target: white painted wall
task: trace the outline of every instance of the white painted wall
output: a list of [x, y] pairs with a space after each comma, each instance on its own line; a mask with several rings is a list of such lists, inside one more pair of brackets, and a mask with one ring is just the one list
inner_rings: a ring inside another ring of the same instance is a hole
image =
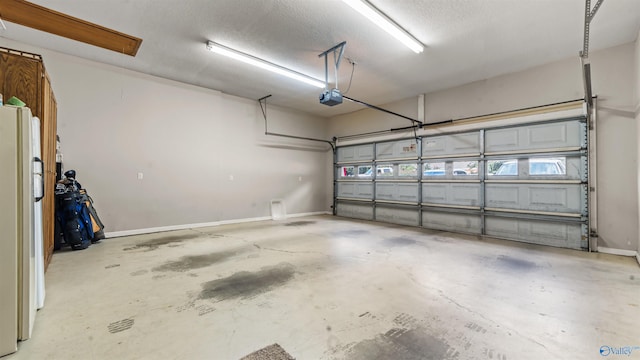
[[[635, 75], [634, 78], [635, 89], [634, 94], [634, 102], [635, 106], [634, 108], [636, 124], [637, 128], [636, 143], [640, 143], [640, 31], [639, 31], [635, 41], [634, 64]], [[639, 204], [640, 205], [640, 166], [637, 167], [638, 185]], [[640, 228], [638, 231], [638, 246], [637, 251], [638, 253], [637, 258], [640, 263]], [[640, 144], [638, 147], [638, 159], [640, 159]]]
[[[327, 192], [326, 180], [331, 172], [325, 161], [330, 156], [329, 145], [264, 136], [264, 120], [258, 102], [125, 70], [50, 51], [0, 39], [1, 46], [42, 54], [53, 85], [58, 104], [58, 132], [60, 136], [65, 169], [77, 169], [78, 179], [89, 191], [108, 232], [270, 216], [270, 199], [284, 199], [288, 214], [328, 211], [331, 197]], [[327, 139], [326, 119], [269, 106], [268, 111], [270, 131]], [[136, 179], [139, 172], [144, 174], [142, 180]]]
[[[638, 247], [639, 219], [638, 208], [637, 135], [633, 95], [634, 43], [624, 45], [590, 53], [592, 72], [593, 93], [599, 96], [598, 129], [598, 186], [599, 246], [636, 251]], [[425, 119], [428, 123], [500, 112], [582, 98], [584, 95], [580, 63], [576, 52], [576, 57], [515, 73], [501, 76], [425, 95]], [[409, 125], [406, 121], [382, 113], [366, 110], [337, 117], [331, 119], [329, 129], [330, 135], [339, 136], [380, 130]], [[416, 97], [383, 106], [411, 117], [417, 113]]]
[[637, 171], [638, 149], [636, 124], [633, 113], [633, 43], [603, 51], [591, 53], [593, 93], [598, 95], [597, 159], [598, 195], [598, 246], [626, 250], [637, 250], [638, 226], [638, 176]]

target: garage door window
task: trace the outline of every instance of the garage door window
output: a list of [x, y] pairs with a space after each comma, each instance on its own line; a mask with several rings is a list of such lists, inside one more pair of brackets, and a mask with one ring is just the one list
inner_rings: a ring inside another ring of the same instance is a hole
[[358, 177], [371, 177], [372, 175], [372, 171], [373, 167], [369, 165], [365, 166], [358, 166]]
[[355, 166], [344, 166], [340, 168], [340, 177], [344, 178], [355, 177], [356, 172], [355, 171]]
[[394, 169], [392, 164], [380, 164], [376, 166], [376, 176], [380, 178], [381, 177], [393, 177], [394, 175]]
[[398, 176], [403, 177], [417, 177], [418, 173], [418, 165], [414, 163], [410, 164], [400, 164], [398, 167], [399, 171], [398, 172]]
[[488, 175], [503, 176], [518, 176], [518, 159], [512, 159], [510, 160], [491, 160], [487, 162], [487, 171]]
[[458, 176], [477, 175], [478, 171], [478, 161], [458, 161], [453, 163], [453, 175]]
[[529, 174], [532, 175], [548, 176], [561, 175], [566, 175], [566, 158], [562, 157], [563, 158], [529, 158]]
[[428, 162], [424, 164], [423, 171], [423, 176], [427, 177], [434, 176], [445, 176], [446, 172], [445, 162]]

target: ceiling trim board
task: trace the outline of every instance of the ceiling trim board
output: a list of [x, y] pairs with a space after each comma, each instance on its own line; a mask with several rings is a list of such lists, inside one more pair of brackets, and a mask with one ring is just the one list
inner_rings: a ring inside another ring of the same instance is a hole
[[0, 19], [39, 30], [85, 43], [131, 56], [135, 56], [142, 42], [142, 39], [126, 34], [62, 13], [22, 0], [0, 0]]

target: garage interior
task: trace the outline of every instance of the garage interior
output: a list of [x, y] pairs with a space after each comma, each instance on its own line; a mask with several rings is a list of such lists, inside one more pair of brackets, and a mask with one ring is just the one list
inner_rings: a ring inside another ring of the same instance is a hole
[[[47, 260], [45, 306], [38, 310], [32, 335], [8, 359], [458, 359], [508, 359], [640, 357], [640, 236], [638, 144], [640, 129], [640, 3], [634, 0], [504, 1], [269, 1], [157, 2], [148, 0], [28, 2], [141, 39], [133, 48], [115, 50], [68, 38], [56, 27], [39, 30], [7, 10], [27, 2], [15, 0], [0, 5], [0, 48], [40, 55], [55, 97], [62, 170], [75, 169], [106, 226], [106, 239], [82, 251], [58, 250]], [[375, 11], [420, 45], [406, 46], [356, 11], [357, 3]], [[298, 81], [223, 55], [225, 51], [298, 73]]]

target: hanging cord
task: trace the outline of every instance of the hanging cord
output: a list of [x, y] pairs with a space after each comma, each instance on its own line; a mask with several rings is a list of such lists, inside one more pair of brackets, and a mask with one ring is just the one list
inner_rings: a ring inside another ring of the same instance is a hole
[[338, 83], [338, 73], [339, 59], [338, 59], [335, 51], [333, 52], [334, 60], [334, 65], [335, 83], [335, 88], [337, 89], [339, 88]]
[[258, 100], [260, 106], [263, 114], [265, 125], [265, 135], [284, 137], [288, 138], [306, 140], [320, 142], [328, 143], [331, 147], [334, 154], [336, 150], [335, 139], [331, 141], [322, 139], [311, 138], [298, 136], [294, 135], [283, 134], [270, 132], [268, 131], [267, 120], [267, 99], [272, 96], [271, 94], [266, 96], [259, 99]]
[[356, 62], [349, 58], [344, 58], [352, 65], [352, 69], [350, 77], [349, 84], [347, 90], [343, 92], [343, 94], [347, 94], [349, 91], [351, 87], [353, 77], [355, 68]]

